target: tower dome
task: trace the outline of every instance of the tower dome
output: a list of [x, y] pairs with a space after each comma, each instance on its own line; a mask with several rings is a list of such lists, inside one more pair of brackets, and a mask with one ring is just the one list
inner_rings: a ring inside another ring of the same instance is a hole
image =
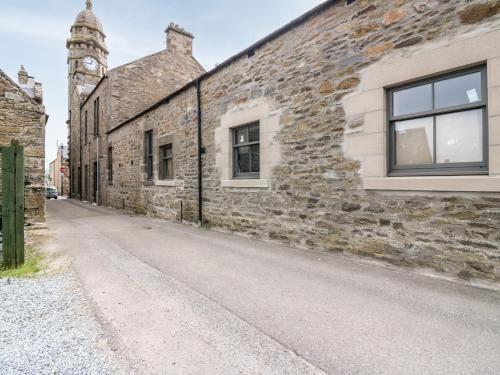
[[70, 80], [73, 82], [87, 83], [97, 81], [107, 72], [107, 61], [108, 51], [106, 45], [106, 36], [103, 30], [103, 26], [92, 10], [92, 0], [86, 0], [86, 9], [80, 12], [77, 16], [71, 28], [71, 36], [66, 43], [66, 47], [68, 50], [68, 63]]
[[98, 31], [104, 35], [103, 27], [100, 21], [97, 17], [92, 10], [92, 0], [86, 0], [86, 9], [80, 12], [77, 16], [73, 25], [73, 27], [78, 26], [84, 26], [89, 27]]

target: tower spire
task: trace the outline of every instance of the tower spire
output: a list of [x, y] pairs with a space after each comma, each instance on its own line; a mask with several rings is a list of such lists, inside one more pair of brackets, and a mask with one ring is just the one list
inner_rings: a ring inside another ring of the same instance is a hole
[[88, 10], [92, 10], [92, 0], [86, 0], [86, 9]]

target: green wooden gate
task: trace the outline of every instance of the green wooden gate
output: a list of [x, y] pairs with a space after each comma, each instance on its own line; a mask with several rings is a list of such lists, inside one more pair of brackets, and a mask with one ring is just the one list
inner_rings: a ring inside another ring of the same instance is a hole
[[3, 266], [7, 268], [16, 268], [20, 266], [24, 263], [24, 150], [18, 141], [12, 141], [10, 146], [0, 148], [2, 159], [2, 226], [3, 248]]

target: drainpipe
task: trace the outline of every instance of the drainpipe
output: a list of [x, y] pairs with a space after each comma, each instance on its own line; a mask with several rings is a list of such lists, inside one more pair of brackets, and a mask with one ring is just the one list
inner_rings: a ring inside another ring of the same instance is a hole
[[95, 176], [97, 185], [96, 190], [96, 203], [99, 207], [100, 197], [100, 174], [99, 176], [100, 170], [99, 150], [99, 134], [97, 134], [96, 149], [96, 163], [97, 167], [96, 170], [97, 176]]
[[203, 227], [203, 209], [202, 205], [203, 201], [202, 196], [202, 155], [204, 151], [202, 144], [202, 120], [201, 97], [201, 83], [198, 78], [196, 81], [197, 106], [198, 128], [198, 211], [199, 225]]
[[83, 189], [83, 181], [82, 177], [83, 169], [83, 162], [82, 155], [83, 151], [82, 138], [82, 112], [80, 107], [79, 114], [79, 138], [80, 154], [79, 152], [80, 160], [80, 165], [79, 167], [80, 171], [78, 184], [79, 186], [79, 195], [80, 201], [83, 201], [83, 193], [82, 195]]

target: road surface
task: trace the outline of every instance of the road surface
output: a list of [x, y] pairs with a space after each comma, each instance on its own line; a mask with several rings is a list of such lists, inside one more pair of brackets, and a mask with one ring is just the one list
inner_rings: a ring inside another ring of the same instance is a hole
[[56, 230], [57, 248], [71, 256], [73, 266], [102, 324], [124, 353], [145, 374], [471, 374], [500, 374], [500, 293], [384, 267], [358, 262], [345, 258], [304, 251], [143, 217], [135, 216], [70, 200], [47, 201], [48, 223]]

